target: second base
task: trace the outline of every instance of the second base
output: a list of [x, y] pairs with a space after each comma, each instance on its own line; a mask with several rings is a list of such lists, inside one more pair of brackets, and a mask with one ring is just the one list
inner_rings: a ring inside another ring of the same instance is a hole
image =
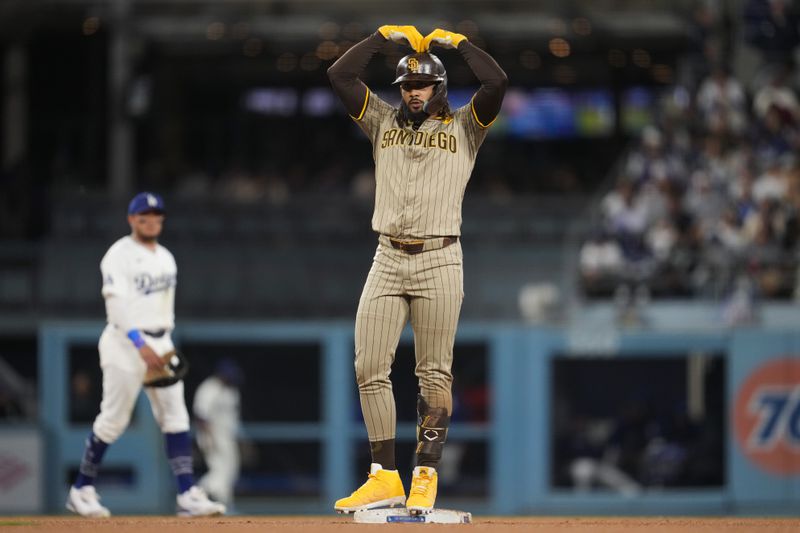
[[430, 513], [417, 515], [412, 515], [406, 508], [383, 508], [359, 511], [354, 512], [354, 523], [428, 523], [451, 524], [464, 524], [472, 522], [472, 516], [470, 512], [442, 509], [433, 509]]

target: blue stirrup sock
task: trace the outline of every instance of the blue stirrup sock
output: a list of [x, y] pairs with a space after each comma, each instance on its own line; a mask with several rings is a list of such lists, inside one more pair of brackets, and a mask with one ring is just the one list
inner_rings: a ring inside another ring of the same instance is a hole
[[78, 475], [74, 483], [74, 487], [80, 488], [86, 485], [93, 485], [96, 477], [98, 473], [98, 469], [105, 452], [109, 445], [101, 440], [92, 432], [86, 440], [84, 453], [80, 465]]
[[176, 433], [165, 433], [166, 450], [169, 464], [176, 479], [178, 487], [178, 493], [180, 494], [188, 490], [195, 484], [193, 472], [193, 467], [191, 449], [191, 439], [188, 431]]

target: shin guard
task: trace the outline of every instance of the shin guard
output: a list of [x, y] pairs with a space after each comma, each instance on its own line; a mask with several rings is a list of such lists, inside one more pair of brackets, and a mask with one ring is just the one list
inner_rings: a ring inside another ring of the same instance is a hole
[[422, 395], [418, 393], [417, 404], [418, 423], [417, 432], [417, 446], [416, 450], [417, 460], [417, 466], [424, 466], [437, 468], [442, 455], [444, 444], [446, 440], [450, 417], [447, 412], [446, 408], [431, 408], [427, 403]]

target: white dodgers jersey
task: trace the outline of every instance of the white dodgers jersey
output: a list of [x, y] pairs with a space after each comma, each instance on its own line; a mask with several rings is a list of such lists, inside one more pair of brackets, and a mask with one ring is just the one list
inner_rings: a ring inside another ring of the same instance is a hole
[[238, 429], [240, 416], [240, 393], [237, 388], [225, 385], [222, 380], [215, 376], [212, 376], [203, 381], [198, 388], [194, 396], [193, 409], [196, 416], [204, 420], [209, 424], [211, 433], [221, 433], [221, 436], [235, 434]]
[[100, 265], [103, 280], [102, 295], [106, 298], [112, 297], [121, 299], [125, 304], [125, 324], [113, 324], [124, 329], [138, 329], [145, 330], [174, 329], [174, 303], [177, 280], [177, 267], [173, 255], [164, 247], [157, 244], [155, 251], [137, 242], [129, 235], [115, 242], [109, 249], [103, 258]]

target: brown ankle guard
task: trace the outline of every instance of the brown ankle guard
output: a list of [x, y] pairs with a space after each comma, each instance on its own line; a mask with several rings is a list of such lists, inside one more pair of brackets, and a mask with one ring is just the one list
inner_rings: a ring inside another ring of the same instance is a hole
[[416, 450], [418, 466], [428, 466], [436, 468], [441, 458], [443, 448], [446, 440], [450, 417], [447, 412], [446, 408], [430, 408], [422, 395], [418, 395], [417, 410], [418, 416], [417, 439], [418, 443]]

